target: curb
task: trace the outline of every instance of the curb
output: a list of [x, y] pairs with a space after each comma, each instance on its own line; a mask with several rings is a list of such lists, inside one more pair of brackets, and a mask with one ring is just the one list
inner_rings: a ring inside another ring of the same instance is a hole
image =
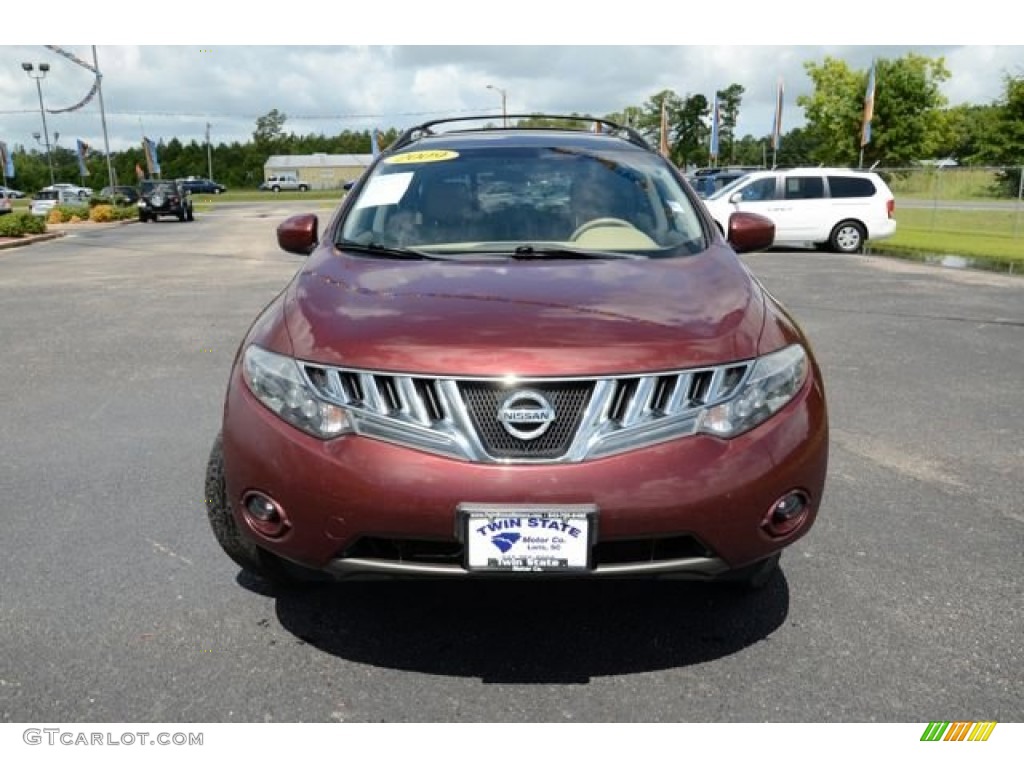
[[47, 241], [59, 238], [65, 235], [65, 231], [57, 231], [36, 235], [25, 236], [20, 238], [0, 238], [0, 250], [10, 249], [27, 246], [35, 243]]

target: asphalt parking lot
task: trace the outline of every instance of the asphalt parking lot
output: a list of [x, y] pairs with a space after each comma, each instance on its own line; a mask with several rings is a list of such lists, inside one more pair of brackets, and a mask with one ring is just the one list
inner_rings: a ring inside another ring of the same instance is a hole
[[169, 221], [71, 233], [61, 239], [0, 253], [0, 393], [0, 484], [4, 553], [0, 563], [0, 720], [7, 722], [456, 721], [1024, 721], [1021, 578], [1024, 546], [1024, 279], [857, 256], [777, 252], [750, 255], [746, 262], [809, 332], [825, 376], [833, 430], [826, 499], [814, 530], [784, 555], [782, 573], [756, 596], [679, 582], [553, 583], [350, 583], [274, 593], [249, 580], [218, 550], [204, 516], [203, 473], [235, 348], [250, 322], [302, 263], [277, 249], [272, 230], [290, 210], [288, 203], [267, 203], [197, 214], [194, 224]]

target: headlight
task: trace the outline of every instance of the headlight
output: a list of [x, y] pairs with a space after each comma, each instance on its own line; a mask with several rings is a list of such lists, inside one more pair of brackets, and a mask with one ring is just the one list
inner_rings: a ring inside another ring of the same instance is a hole
[[345, 411], [338, 406], [320, 400], [306, 382], [298, 365], [292, 358], [269, 352], [256, 346], [249, 346], [244, 353], [243, 366], [244, 379], [252, 393], [268, 408], [290, 424], [314, 436], [325, 439], [335, 437], [352, 431], [351, 424]]
[[700, 431], [723, 437], [733, 437], [751, 429], [765, 421], [786, 405], [801, 388], [807, 376], [808, 364], [806, 352], [797, 344], [758, 359], [745, 382], [729, 400], [707, 409], [701, 417]]

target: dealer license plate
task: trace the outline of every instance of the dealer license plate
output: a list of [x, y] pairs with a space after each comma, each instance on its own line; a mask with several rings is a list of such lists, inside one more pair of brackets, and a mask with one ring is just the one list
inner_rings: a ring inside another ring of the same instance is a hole
[[470, 570], [541, 572], [567, 572], [588, 570], [591, 566], [591, 545], [596, 532], [596, 507], [592, 505], [509, 506], [497, 504], [467, 504], [459, 505], [466, 545], [466, 567]]

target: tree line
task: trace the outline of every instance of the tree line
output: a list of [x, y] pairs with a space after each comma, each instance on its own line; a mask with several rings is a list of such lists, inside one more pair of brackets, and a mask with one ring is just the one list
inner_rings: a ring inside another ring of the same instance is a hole
[[[805, 115], [805, 125], [781, 133], [777, 149], [773, 152], [772, 133], [736, 135], [746, 89], [736, 82], [708, 95], [661, 90], [642, 103], [600, 117], [633, 127], [655, 147], [661, 144], [662, 110], [666, 116], [668, 156], [680, 169], [715, 164], [753, 166], [771, 165], [799, 166], [814, 165], [857, 166], [862, 149], [864, 167], [904, 168], [926, 159], [954, 158], [962, 165], [1018, 166], [1002, 175], [1007, 193], [1016, 196], [1024, 157], [1024, 75], [1005, 75], [1002, 97], [992, 104], [949, 106], [940, 85], [951, 77], [944, 60], [911, 53], [895, 59], [877, 58], [870, 142], [861, 146], [861, 132], [869, 72], [852, 68], [845, 60], [828, 57], [803, 64], [814, 89], [795, 98]], [[368, 154], [371, 150], [370, 132], [345, 130], [334, 136], [319, 134], [298, 135], [286, 131], [287, 114], [275, 109], [257, 119], [251, 141], [208, 145], [194, 141], [183, 143], [176, 138], [156, 145], [163, 178], [207, 175], [210, 155], [215, 179], [232, 189], [256, 187], [262, 180], [264, 162], [273, 154]], [[12, 149], [19, 189], [34, 190], [50, 183], [45, 152], [20, 146]], [[119, 184], [135, 184], [137, 167], [146, 168], [142, 145], [111, 154], [111, 162]], [[76, 151], [60, 146], [52, 150], [56, 178], [65, 181], [80, 178]], [[107, 179], [106, 158], [98, 151], [87, 155], [88, 179]], [[713, 99], [718, 98], [719, 140], [717, 158], [710, 155]], [[381, 131], [377, 142], [382, 149], [398, 137], [399, 128]], [[520, 121], [522, 125], [545, 124], [543, 119]]]

